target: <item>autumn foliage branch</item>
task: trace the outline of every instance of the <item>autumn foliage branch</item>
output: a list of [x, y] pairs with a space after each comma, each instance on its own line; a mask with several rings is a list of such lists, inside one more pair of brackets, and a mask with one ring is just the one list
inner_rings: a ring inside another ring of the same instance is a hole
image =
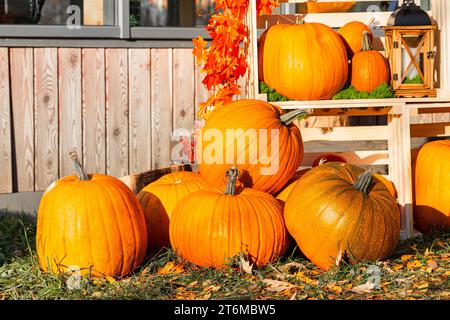
[[[209, 45], [201, 36], [193, 40], [194, 44], [194, 54], [201, 69], [205, 76], [203, 83], [209, 91], [209, 96], [206, 102], [200, 104], [199, 118], [204, 118], [209, 111], [219, 108], [225, 104], [231, 102], [235, 96], [240, 94], [240, 87], [237, 81], [246, 74], [248, 68], [247, 59], [247, 47], [249, 35], [249, 30], [245, 22], [246, 15], [249, 7], [249, 0], [216, 0], [216, 13], [212, 16], [206, 29], [212, 40]], [[273, 8], [279, 5], [277, 0], [257, 0], [257, 9], [258, 15], [270, 14]]]

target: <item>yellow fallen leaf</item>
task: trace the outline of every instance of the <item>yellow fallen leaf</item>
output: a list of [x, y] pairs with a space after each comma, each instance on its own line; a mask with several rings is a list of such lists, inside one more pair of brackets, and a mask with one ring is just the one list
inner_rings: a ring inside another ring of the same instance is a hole
[[398, 271], [402, 269], [403, 269], [404, 266], [400, 264], [396, 264], [398, 265], [395, 265], [391, 268], [395, 271]]
[[184, 264], [176, 264], [173, 262], [168, 262], [168, 263], [156, 273], [159, 275], [178, 274], [180, 274], [184, 272]]
[[410, 270], [415, 268], [416, 267], [421, 267], [422, 265], [422, 264], [419, 260], [415, 260], [411, 262], [408, 262], [407, 265], [407, 269]]
[[446, 271], [444, 274], [444, 276], [450, 276], [450, 271]]
[[282, 292], [286, 290], [288, 290], [294, 287], [294, 285], [290, 283], [283, 281], [274, 280], [270, 279], [265, 279], [261, 281], [266, 285], [266, 290], [272, 292]]
[[109, 283], [115, 283], [116, 281], [116, 279], [110, 276], [106, 276], [105, 280], [106, 279]]
[[409, 260], [414, 256], [412, 255], [402, 255], [401, 258], [402, 261], [404, 262]]
[[438, 265], [436, 261], [434, 260], [428, 260], [427, 262], [427, 266], [433, 270], [437, 269], [438, 267]]
[[356, 293], [359, 294], [364, 294], [369, 293], [373, 290], [375, 290], [376, 285], [374, 284], [376, 283], [370, 281], [366, 283], [353, 288], [351, 291]]

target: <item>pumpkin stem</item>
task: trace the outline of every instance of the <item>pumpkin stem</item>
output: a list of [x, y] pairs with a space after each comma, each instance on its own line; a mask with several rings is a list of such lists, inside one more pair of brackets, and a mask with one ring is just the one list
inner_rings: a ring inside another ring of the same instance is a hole
[[239, 172], [237, 167], [232, 167], [227, 173], [228, 181], [225, 193], [225, 195], [235, 195], [235, 191], [237, 182], [237, 179], [239, 175]]
[[79, 160], [77, 152], [74, 150], [69, 154], [73, 162], [74, 168], [78, 175], [80, 180], [83, 181], [89, 181], [90, 179], [90, 178], [82, 165]]
[[373, 50], [372, 45], [370, 38], [370, 33], [366, 31], [364, 31], [362, 37], [362, 51], [369, 51]]
[[297, 119], [302, 120], [302, 119], [306, 119], [312, 111], [313, 110], [298, 109], [300, 110], [295, 110], [280, 116], [280, 120], [285, 126], [289, 126], [290, 125]]
[[370, 186], [372, 185], [373, 175], [370, 171], [366, 171], [360, 175], [359, 176], [356, 181], [353, 187], [357, 190], [365, 194], [368, 194]]

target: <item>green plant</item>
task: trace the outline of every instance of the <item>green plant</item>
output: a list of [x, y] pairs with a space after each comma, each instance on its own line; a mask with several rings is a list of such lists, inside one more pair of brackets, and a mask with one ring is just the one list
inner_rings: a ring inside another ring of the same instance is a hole
[[404, 84], [423, 84], [423, 81], [420, 75], [416, 75], [414, 78], [410, 78], [408, 77], [404, 80]]
[[382, 83], [381, 85], [376, 88], [371, 92], [360, 92], [356, 90], [353, 86], [348, 87], [340, 92], [331, 99], [336, 100], [359, 99], [383, 99], [394, 98], [395, 94], [391, 86], [386, 83]]

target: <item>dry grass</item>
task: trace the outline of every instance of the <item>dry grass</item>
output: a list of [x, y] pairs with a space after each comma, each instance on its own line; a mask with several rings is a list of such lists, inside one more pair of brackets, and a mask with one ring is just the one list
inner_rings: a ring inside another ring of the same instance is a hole
[[450, 300], [450, 235], [446, 233], [402, 242], [391, 260], [375, 264], [381, 273], [379, 289], [366, 284], [373, 274], [368, 271], [374, 267], [364, 263], [352, 266], [345, 264], [338, 269], [324, 273], [302, 257], [294, 248], [289, 256], [263, 269], [253, 270], [252, 274], [242, 274], [236, 265], [222, 271], [199, 268], [182, 261], [171, 250], [167, 250], [150, 260], [134, 274], [124, 279], [116, 279], [95, 280], [85, 278], [81, 280], [80, 289], [69, 290], [67, 286], [67, 276], [58, 276], [42, 273], [36, 264], [36, 255], [34, 247], [35, 226], [30, 221], [7, 217], [0, 217], [0, 299], [204, 299], [375, 299], [394, 300], [401, 299]]

